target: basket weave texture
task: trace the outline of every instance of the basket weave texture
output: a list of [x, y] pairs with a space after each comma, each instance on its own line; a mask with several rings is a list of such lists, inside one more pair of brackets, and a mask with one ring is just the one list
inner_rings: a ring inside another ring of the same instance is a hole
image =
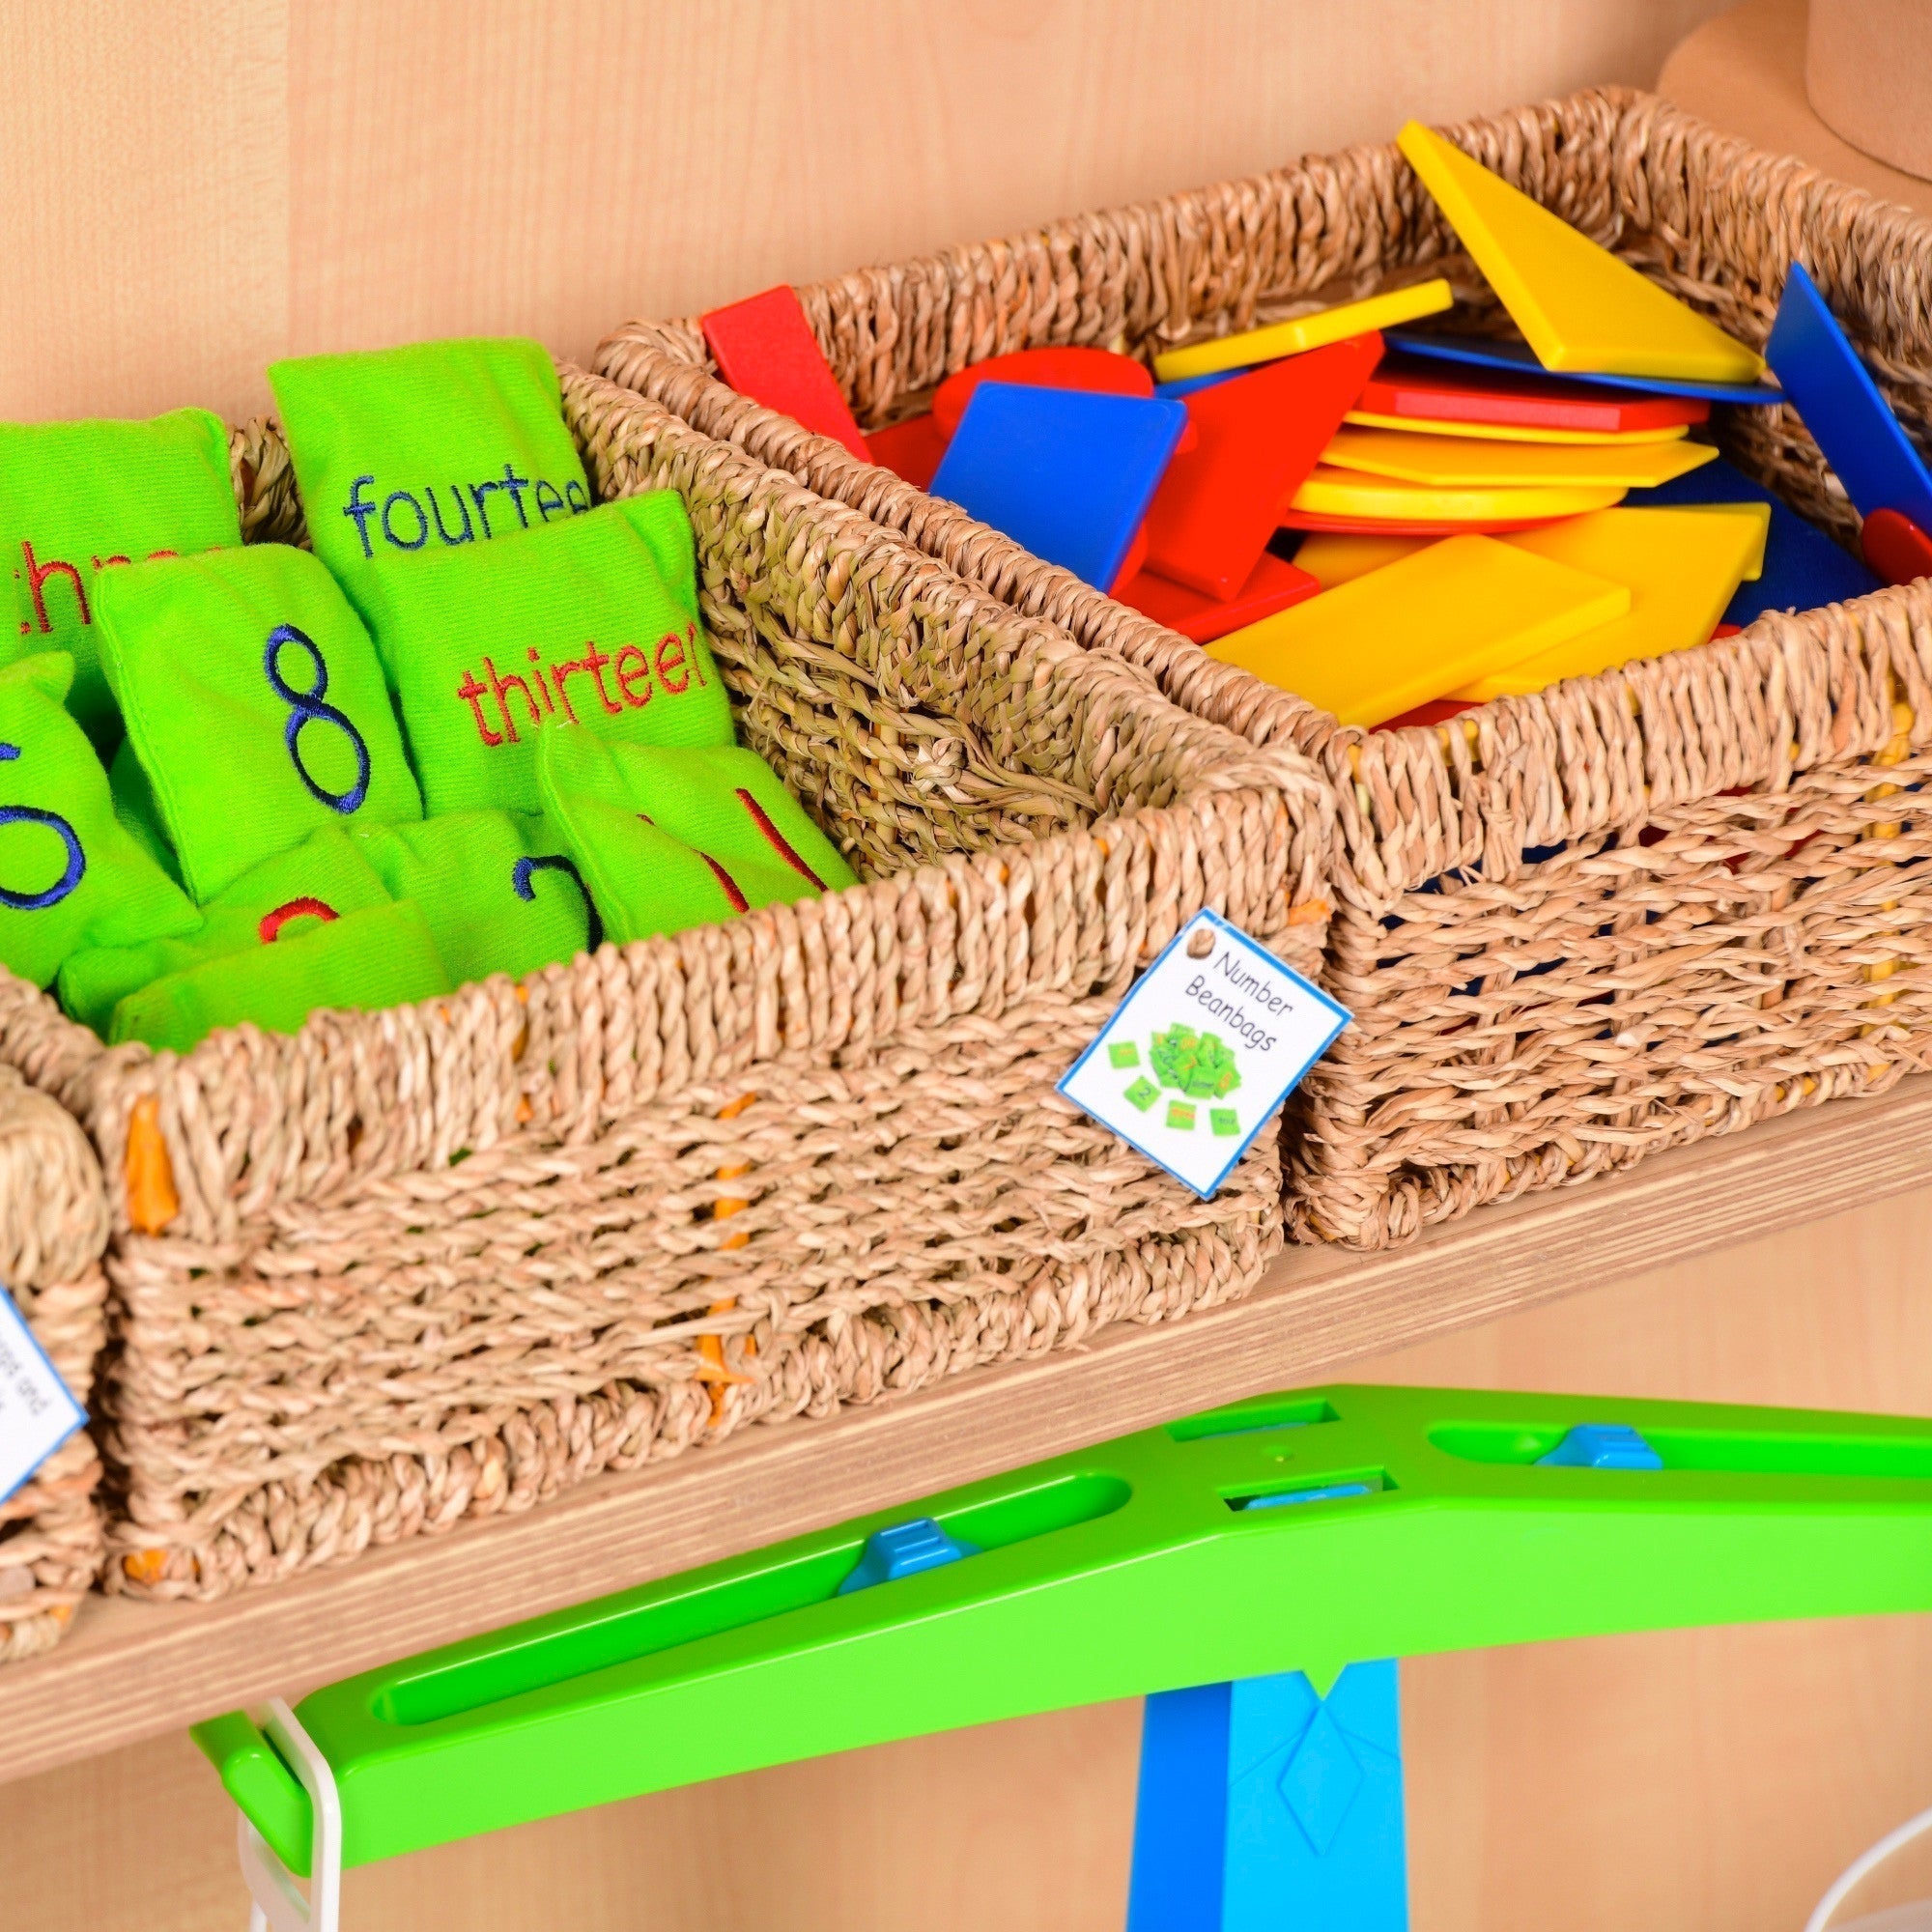
[[[0, 1280], [74, 1398], [86, 1405], [103, 1340], [106, 1287], [100, 1260], [108, 1238], [108, 1204], [99, 1163], [74, 1120], [50, 1097], [30, 1088], [14, 1069], [0, 1065]], [[101, 1466], [92, 1437], [84, 1430], [68, 1438], [0, 1507], [0, 1662], [43, 1652], [58, 1640], [101, 1566], [103, 1540], [97, 1488]]]
[[[1927, 1060], [1931, 820], [1903, 804], [1932, 761], [1932, 589], [1919, 585], [1792, 616], [1769, 613], [1739, 639], [1486, 706], [1442, 727], [1365, 734], [1235, 669], [912, 486], [716, 382], [697, 323], [629, 324], [601, 345], [596, 365], [686, 419], [894, 529], [1011, 605], [1148, 669], [1175, 701], [1257, 742], [1305, 749], [1332, 784], [1338, 839], [1327, 984], [1356, 1019], [1303, 1088], [1292, 1153], [1292, 1234], [1379, 1247], [1483, 1202], [1591, 1177], [1664, 1148], [1836, 1095], [1873, 1093]], [[873, 429], [915, 412], [944, 376], [986, 357], [1043, 343], [1096, 343], [1146, 355], [1437, 273], [1456, 285], [1461, 326], [1501, 329], [1496, 301], [1394, 145], [1366, 145], [1281, 170], [800, 289], [806, 311], [863, 424]], [[1932, 424], [1932, 223], [1728, 137], [1645, 94], [1597, 90], [1444, 130], [1471, 155], [1745, 340], [1763, 343], [1791, 261], [1805, 261], [1915, 434]], [[1730, 456], [1843, 541], [1858, 520], [1793, 411], [1719, 410], [1716, 431]]]
[[[20, 981], [0, 983], [0, 1057], [62, 1098], [90, 1129], [111, 1179], [117, 1349], [102, 1389], [112, 1495], [107, 1588], [153, 1597], [213, 1596], [483, 1514], [526, 1507], [599, 1470], [630, 1467], [743, 1427], [912, 1388], [977, 1364], [1074, 1344], [1114, 1320], [1161, 1320], [1244, 1293], [1282, 1239], [1279, 1137], [1265, 1134], [1212, 1203], [1162, 1176], [1052, 1091], [1139, 969], [1200, 906], [1214, 906], [1314, 973], [1324, 946], [1327, 788], [1299, 754], [1253, 745], [1166, 702], [1148, 678], [980, 594], [901, 540], [596, 377], [565, 371], [565, 406], [601, 496], [676, 488], [696, 528], [701, 605], [740, 729], [853, 860], [861, 886], [384, 1013], [318, 1013], [292, 1038], [235, 1028], [182, 1057], [100, 1044]], [[292, 477], [274, 431], [255, 424], [234, 442], [248, 531], [300, 537]]]

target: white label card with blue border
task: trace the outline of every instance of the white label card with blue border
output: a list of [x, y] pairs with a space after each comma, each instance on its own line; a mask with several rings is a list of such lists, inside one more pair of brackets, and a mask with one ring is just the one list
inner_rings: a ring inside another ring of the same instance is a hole
[[1234, 925], [1205, 910], [1191, 919], [1139, 980], [1059, 1085], [1058, 1091], [1203, 1197], [1210, 1199], [1286, 1097], [1350, 1021], [1346, 1009]]
[[85, 1415], [33, 1335], [5, 1288], [0, 1285], [0, 1503], [9, 1498], [58, 1447], [84, 1423]]

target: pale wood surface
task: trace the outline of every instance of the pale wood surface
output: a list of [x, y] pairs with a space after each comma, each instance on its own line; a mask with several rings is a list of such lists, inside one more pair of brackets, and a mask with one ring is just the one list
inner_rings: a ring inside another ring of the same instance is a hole
[[[1793, 1932], [1833, 1873], [1890, 1825], [1932, 1799], [1932, 1620], [1903, 1618], [1644, 1635], [1425, 1659], [1405, 1666], [1405, 1721], [1416, 1932]], [[789, 1767], [547, 1822], [350, 1874], [347, 1925], [355, 1932], [1120, 1932], [1129, 1842], [1138, 1710], [1112, 1704]], [[1932, 1186], [1920, 1189], [1714, 1254], [1695, 1254], [1618, 1283], [1348, 1367], [1361, 1378], [1932, 1412]], [[178, 1733], [0, 1789], [0, 1921], [40, 1932], [240, 1932], [246, 1911], [234, 1867], [232, 1817], [213, 1776]]]
[[686, 314], [784, 280], [812, 278], [1393, 133], [1405, 116], [1460, 117], [1605, 80], [1651, 81], [1665, 51], [1719, 0], [1218, 0], [1185, 9], [1158, 0], [8, 0], [5, 24], [8, 112], [1, 120], [0, 416], [141, 412], [198, 402], [236, 419], [267, 405], [262, 367], [275, 355], [457, 333], [525, 331], [579, 357], [627, 316]]
[[[1932, 183], [1873, 158], [1840, 137], [1813, 110], [1805, 89], [1806, 0], [1749, 0], [1696, 28], [1668, 57], [1658, 83], [1659, 92], [1684, 108], [1772, 152], [1798, 156], [1828, 175], [1922, 213], [1932, 213]], [[1931, 84], [1920, 72], [1918, 86]]]
[[1919, 1076], [1882, 1096], [1796, 1113], [1745, 1133], [1658, 1156], [1621, 1177], [1482, 1210], [1406, 1248], [1369, 1257], [1308, 1248], [1284, 1255], [1249, 1300], [1168, 1326], [1114, 1328], [1089, 1349], [977, 1374], [895, 1403], [751, 1434], [655, 1468], [599, 1479], [533, 1512], [368, 1555], [342, 1569], [200, 1606], [91, 1602], [54, 1653], [0, 1671], [0, 1777], [18, 1776], [280, 1691], [287, 1694], [379, 1662], [1272, 1386], [1338, 1377], [1366, 1356], [1921, 1184], [1932, 1132], [1932, 1077]]

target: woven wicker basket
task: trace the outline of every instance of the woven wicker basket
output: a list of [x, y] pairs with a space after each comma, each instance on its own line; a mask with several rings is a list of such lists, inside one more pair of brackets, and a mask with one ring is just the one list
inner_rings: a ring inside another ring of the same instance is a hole
[[[1448, 728], [1363, 734], [1228, 667], [943, 503], [714, 381], [696, 323], [630, 324], [601, 346], [596, 365], [691, 421], [895, 529], [1012, 605], [1151, 670], [1172, 698], [1259, 743], [1306, 749], [1334, 785], [1338, 834], [1328, 985], [1357, 1018], [1302, 1091], [1290, 1215], [1294, 1236], [1381, 1246], [1482, 1202], [1589, 1177], [1664, 1148], [1832, 1096], [1874, 1092], [1927, 1059], [1932, 821], [1881, 801], [1932, 772], [1932, 589], [1917, 587], [1793, 617], [1767, 615], [1739, 639], [1466, 713]], [[1365, 146], [1275, 172], [800, 290], [808, 316], [864, 424], [872, 429], [914, 412], [947, 373], [1033, 344], [1095, 342], [1142, 354], [1438, 273], [1455, 283], [1467, 321], [1502, 328], [1493, 298], [1394, 146]], [[1932, 425], [1932, 224], [1724, 136], [1651, 97], [1611, 89], [1448, 129], [1468, 152], [1742, 337], [1762, 343], [1790, 260], [1802, 255], [1843, 315], [1909, 424]], [[1793, 412], [1719, 411], [1718, 433], [1731, 456], [1843, 540], [1858, 522]]]
[[[10, 1067], [0, 1069], [0, 1295], [10, 1293], [36, 1338], [77, 1401], [88, 1402], [103, 1339], [106, 1286], [100, 1263], [108, 1236], [107, 1199], [99, 1163], [71, 1117]], [[64, 1443], [0, 1507], [0, 1662], [37, 1654], [56, 1642], [101, 1567], [103, 1541], [97, 1488], [101, 1466], [93, 1440], [82, 1431]]]
[[[102, 1393], [112, 1494], [107, 1588], [154, 1597], [212, 1596], [490, 1512], [526, 1507], [600, 1469], [631, 1466], [744, 1426], [910, 1388], [983, 1362], [1073, 1344], [1113, 1320], [1160, 1320], [1242, 1293], [1282, 1240], [1280, 1143], [1267, 1134], [1209, 1204], [1165, 1178], [1052, 1091], [1131, 978], [1199, 906], [1214, 905], [1313, 974], [1321, 960], [1331, 821], [1325, 785], [1301, 756], [1250, 744], [1166, 702], [1148, 678], [975, 591], [913, 548], [602, 380], [565, 371], [566, 407], [602, 496], [673, 486], [696, 528], [702, 605], [741, 729], [849, 855], [865, 883], [845, 892], [378, 1014], [319, 1014], [294, 1038], [233, 1029], [182, 1057], [101, 1045], [21, 981], [0, 982], [0, 1055], [64, 1100], [90, 1129], [110, 1178], [117, 1344]], [[235, 442], [249, 534], [301, 534], [285, 450], [260, 424]]]

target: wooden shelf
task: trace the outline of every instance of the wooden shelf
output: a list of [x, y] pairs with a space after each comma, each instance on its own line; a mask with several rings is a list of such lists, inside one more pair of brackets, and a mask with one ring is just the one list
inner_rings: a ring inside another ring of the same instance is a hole
[[763, 1430], [636, 1473], [599, 1478], [534, 1511], [371, 1554], [345, 1567], [201, 1606], [90, 1600], [65, 1643], [46, 1658], [0, 1667], [0, 1781], [98, 1753], [275, 1693], [289, 1695], [365, 1667], [1271, 1387], [1343, 1377], [1351, 1361], [1932, 1182], [1932, 1077], [1918, 1075], [1881, 1096], [1801, 1111], [1744, 1133], [1656, 1156], [1628, 1174], [1481, 1210], [1401, 1250], [1373, 1256], [1299, 1248], [1280, 1257], [1248, 1300], [1165, 1326], [1113, 1328], [1087, 1349], [977, 1373], [895, 1402]]

